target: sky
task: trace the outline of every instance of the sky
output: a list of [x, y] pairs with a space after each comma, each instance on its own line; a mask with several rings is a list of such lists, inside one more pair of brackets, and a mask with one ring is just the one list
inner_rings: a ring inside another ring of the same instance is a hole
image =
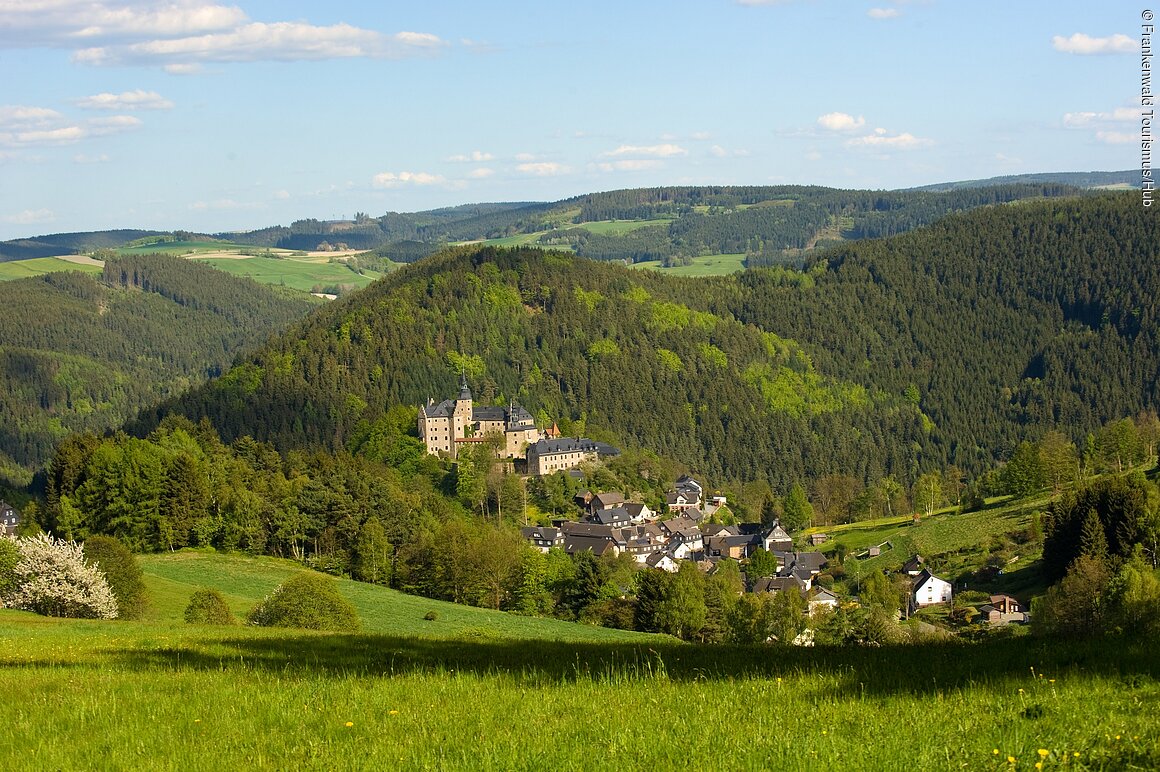
[[208, 232], [247, 230], [308, 218], [340, 219], [487, 201], [550, 201], [594, 191], [666, 185], [806, 184], [880, 189], [1030, 172], [1127, 169], [1140, 167], [1141, 16], [1150, 5], [1116, 0], [668, 0], [559, 2], [239, 0], [235, 5], [205, 0], [0, 0], [0, 240], [60, 232], [130, 228]]

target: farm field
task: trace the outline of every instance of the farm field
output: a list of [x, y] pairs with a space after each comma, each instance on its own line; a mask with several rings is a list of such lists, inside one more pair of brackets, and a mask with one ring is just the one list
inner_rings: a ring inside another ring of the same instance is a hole
[[0, 281], [24, 278], [65, 271], [81, 271], [87, 273], [100, 274], [103, 270], [101, 265], [92, 265], [79, 263], [55, 257], [44, 257], [31, 259], [0, 262]]
[[663, 268], [660, 261], [644, 261], [633, 264], [633, 268], [653, 270], [669, 275], [694, 277], [715, 276], [721, 276], [739, 272], [745, 269], [744, 262], [745, 254], [720, 254], [695, 257], [691, 265], [668, 268]]
[[906, 647], [827, 649], [697, 646], [657, 639], [638, 644], [361, 634], [341, 635], [240, 627], [212, 628], [169, 622], [103, 622], [47, 619], [22, 612], [0, 611], [0, 688], [10, 697], [0, 702], [0, 762], [6, 770], [100, 768], [115, 769], [654, 769], [660, 767], [811, 770], [1015, 769], [1153, 769], [1160, 765], [1160, 663], [1145, 642], [1047, 643], [1024, 637], [976, 644], [918, 644]]
[[669, 225], [677, 218], [655, 218], [644, 220], [618, 220], [596, 221], [578, 224], [572, 227], [582, 228], [596, 234], [618, 236], [631, 232], [643, 227], [659, 225]]
[[233, 275], [249, 277], [260, 283], [272, 285], [282, 285], [308, 293], [317, 285], [329, 286], [339, 284], [350, 284], [360, 287], [367, 286], [382, 275], [371, 270], [359, 275], [341, 263], [330, 263], [327, 258], [282, 258], [250, 257], [198, 257], [195, 258]]

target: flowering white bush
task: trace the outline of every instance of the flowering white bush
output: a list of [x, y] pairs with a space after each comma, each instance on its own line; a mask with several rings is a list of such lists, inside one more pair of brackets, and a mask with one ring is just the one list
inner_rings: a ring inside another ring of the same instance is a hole
[[102, 572], [84, 562], [83, 547], [74, 542], [59, 540], [48, 534], [42, 533], [34, 537], [15, 537], [15, 542], [21, 556], [13, 570], [15, 588], [0, 600], [4, 606], [56, 617], [114, 619], [118, 613], [116, 600]]

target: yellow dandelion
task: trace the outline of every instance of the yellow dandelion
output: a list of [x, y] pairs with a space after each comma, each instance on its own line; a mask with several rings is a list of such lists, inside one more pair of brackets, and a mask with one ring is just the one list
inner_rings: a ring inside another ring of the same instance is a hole
[[388, 715], [396, 715], [400, 712], [397, 710], [390, 710], [389, 712], [388, 710]]
[[195, 718], [194, 723], [201, 723], [201, 719], [196, 719]]
[[353, 722], [349, 721], [345, 723], [345, 726], [348, 727], [348, 728], [353, 726]]
[[1042, 769], [1043, 767], [1043, 763], [1042, 761], [1038, 761], [1034, 765], [1036, 769]]
[[1048, 756], [1050, 752], [1046, 749], [1040, 748], [1037, 752], [1039, 756], [1043, 757], [1047, 757]]
[[822, 735], [826, 735], [827, 734], [827, 730], [822, 730]]
[[1073, 755], [1076, 759], [1077, 758], [1080, 756], [1080, 752], [1077, 751], [1073, 753]]
[[992, 750], [993, 755], [999, 755], [1000, 752], [998, 748], [996, 748]]
[[1024, 694], [1024, 690], [1023, 688], [1019, 688], [1018, 693], [1020, 694]]
[[1117, 734], [1115, 737], [1115, 740], [1119, 740], [1121, 739], [1121, 735]]
[[1049, 683], [1052, 684], [1054, 684], [1056, 679], [1049, 679]]
[[1006, 761], [1010, 764], [1015, 764], [1016, 762], [1016, 758], [1012, 756], [1008, 756]]

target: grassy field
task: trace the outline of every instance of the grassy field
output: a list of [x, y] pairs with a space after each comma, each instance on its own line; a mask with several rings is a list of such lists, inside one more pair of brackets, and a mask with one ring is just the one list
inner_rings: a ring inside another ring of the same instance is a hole
[[341, 263], [330, 263], [324, 258], [285, 258], [246, 257], [242, 258], [196, 258], [232, 275], [249, 277], [260, 283], [274, 285], [282, 285], [308, 293], [316, 285], [352, 284], [358, 287], [367, 286], [382, 275], [373, 271], [357, 274]]
[[157, 253], [186, 256], [208, 253], [221, 252], [231, 252], [240, 254], [246, 251], [255, 251], [263, 248], [221, 241], [175, 241], [154, 243], [140, 246], [117, 248], [115, 251], [121, 254], [150, 254]]
[[679, 276], [701, 277], [708, 276], [721, 276], [743, 271], [745, 254], [720, 254], [695, 257], [691, 265], [668, 268], [663, 268], [660, 261], [644, 261], [633, 264], [634, 268], [653, 270], [670, 275]]
[[[340, 590], [357, 609], [366, 631], [411, 636], [592, 641], [652, 640], [658, 637], [548, 619], [519, 616], [433, 600], [405, 594], [387, 588], [346, 580], [338, 580]], [[179, 623], [192, 592], [202, 586], [214, 587], [225, 595], [236, 615], [243, 616], [286, 578], [302, 570], [300, 565], [287, 560], [224, 555], [190, 550], [169, 554], [141, 556], [139, 560], [145, 573], [152, 606], [149, 620], [161, 623]], [[437, 618], [432, 622], [423, 618], [430, 611], [435, 611]]]
[[31, 277], [50, 273], [66, 271], [81, 271], [86, 273], [99, 274], [104, 270], [100, 265], [81, 264], [54, 257], [46, 257], [23, 260], [0, 262], [0, 281]]
[[670, 225], [676, 218], [657, 218], [645, 220], [619, 220], [597, 221], [582, 223], [574, 226], [596, 234], [618, 236], [628, 233], [643, 227], [659, 225]]
[[6, 770], [83, 769], [213, 770], [226, 769], [741, 769], [813, 770], [1018, 769], [1154, 769], [1160, 766], [1160, 662], [1146, 642], [1052, 644], [1025, 638], [974, 644], [930, 644], [872, 649], [772, 649], [761, 647], [700, 647], [659, 640], [639, 644], [306, 633], [302, 631], [199, 627], [170, 623], [65, 621], [0, 610], [0, 722], [0, 762]]

